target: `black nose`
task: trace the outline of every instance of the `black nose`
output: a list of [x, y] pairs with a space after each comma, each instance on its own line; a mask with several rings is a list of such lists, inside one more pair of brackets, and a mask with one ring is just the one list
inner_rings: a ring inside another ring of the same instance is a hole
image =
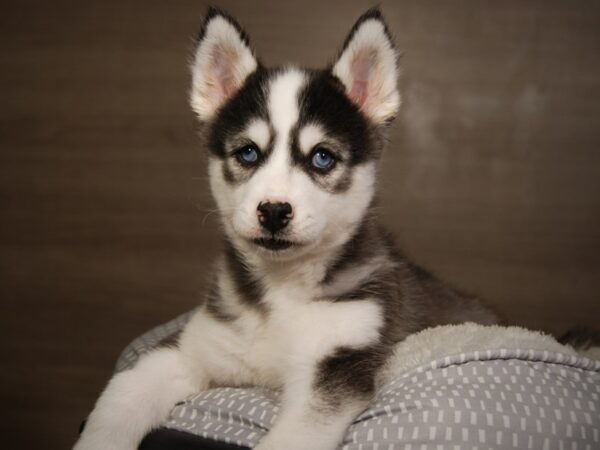
[[282, 229], [289, 223], [292, 213], [292, 206], [288, 203], [274, 203], [267, 202], [263, 203], [260, 203], [257, 208], [257, 212], [259, 223], [273, 234]]

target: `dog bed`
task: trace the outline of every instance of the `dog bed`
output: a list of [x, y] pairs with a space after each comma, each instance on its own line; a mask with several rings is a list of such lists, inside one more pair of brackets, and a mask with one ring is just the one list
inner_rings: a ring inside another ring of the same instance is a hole
[[[354, 420], [339, 448], [343, 450], [442, 449], [600, 449], [600, 362], [577, 354], [571, 347], [561, 345], [549, 336], [520, 328], [464, 324], [428, 329], [411, 336], [397, 346], [394, 354], [378, 380], [378, 391], [369, 408]], [[268, 431], [276, 419], [278, 411], [278, 393], [263, 389], [224, 387], [201, 392], [178, 403], [163, 426], [149, 434], [139, 448], [143, 450], [172, 449], [196, 449], [200, 450], [252, 448]], [[117, 372], [132, 367], [140, 356], [156, 347], [171, 342], [190, 317], [188, 313], [137, 338], [124, 350], [117, 363]]]

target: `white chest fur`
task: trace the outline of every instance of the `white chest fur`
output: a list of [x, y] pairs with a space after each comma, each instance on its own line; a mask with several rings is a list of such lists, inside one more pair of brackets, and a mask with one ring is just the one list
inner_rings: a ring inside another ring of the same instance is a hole
[[382, 320], [380, 307], [376, 302], [369, 300], [338, 302], [312, 300], [306, 290], [293, 283], [283, 283], [268, 289], [263, 299], [268, 308], [265, 314], [248, 308], [235, 320], [226, 322], [216, 320], [204, 311], [198, 312], [189, 323], [180, 341], [181, 350], [190, 356], [198, 370], [210, 370], [209, 378], [227, 384], [255, 384], [279, 386], [287, 376], [314, 366], [324, 357], [340, 347], [360, 347], [370, 344], [378, 338]]

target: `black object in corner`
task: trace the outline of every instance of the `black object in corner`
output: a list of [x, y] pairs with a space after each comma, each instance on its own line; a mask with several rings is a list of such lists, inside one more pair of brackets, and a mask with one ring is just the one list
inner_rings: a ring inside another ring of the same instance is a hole
[[164, 428], [160, 428], [149, 433], [143, 440], [137, 450], [250, 450], [250, 448], [207, 439], [190, 433]]

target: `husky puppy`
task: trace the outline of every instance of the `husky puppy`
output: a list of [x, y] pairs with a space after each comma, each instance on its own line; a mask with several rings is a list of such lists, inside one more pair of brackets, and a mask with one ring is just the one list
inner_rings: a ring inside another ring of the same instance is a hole
[[374, 394], [376, 377], [397, 342], [429, 326], [470, 321], [488, 324], [496, 322], [495, 315], [473, 299], [452, 289], [408, 261], [377, 224], [373, 212], [378, 166], [387, 128], [401, 104], [397, 84], [397, 55], [388, 29], [378, 9], [368, 11], [355, 23], [334, 63], [321, 71], [293, 67], [265, 68], [255, 56], [247, 35], [232, 17], [212, 8], [204, 21], [192, 65], [191, 106], [199, 118], [209, 153], [210, 184], [225, 232], [224, 254], [216, 263], [214, 282], [203, 304], [185, 327], [176, 346], [158, 349], [143, 357], [133, 369], [115, 375], [97, 402], [75, 450], [134, 450], [150, 430], [162, 424], [176, 402], [211, 386], [259, 385], [282, 390], [282, 402], [278, 421], [256, 448], [260, 450], [332, 450], [338, 445], [351, 421], [365, 408]]

